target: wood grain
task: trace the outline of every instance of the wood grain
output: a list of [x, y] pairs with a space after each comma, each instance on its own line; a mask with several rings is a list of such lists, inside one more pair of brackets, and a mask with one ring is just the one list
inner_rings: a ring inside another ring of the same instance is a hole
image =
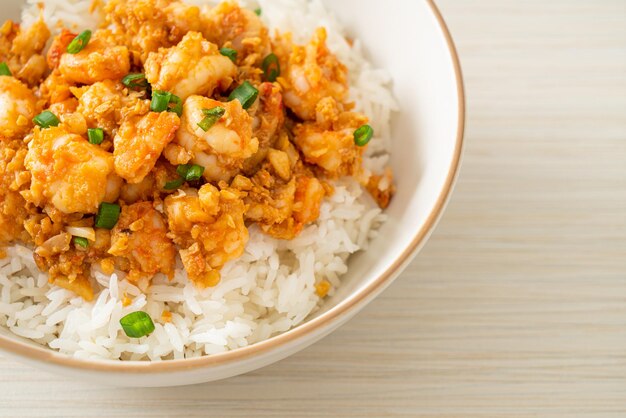
[[248, 375], [216, 383], [183, 388], [147, 390], [110, 389], [65, 380], [0, 358], [0, 417], [166, 417], [173, 416], [293, 417], [302, 416], [367, 417], [400, 416], [433, 417], [626, 417], [626, 24], [626, 3], [622, 0], [439, 0], [439, 4], [450, 25], [462, 57], [468, 92], [467, 150], [460, 181], [446, 215], [424, 251], [395, 284], [348, 325], [316, 345], [280, 363]]

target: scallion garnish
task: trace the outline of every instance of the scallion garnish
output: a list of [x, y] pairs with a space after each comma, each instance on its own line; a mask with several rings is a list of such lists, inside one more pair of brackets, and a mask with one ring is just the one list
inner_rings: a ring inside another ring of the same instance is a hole
[[12, 73], [9, 68], [7, 63], [6, 62], [2, 62], [1, 64], [0, 62], [0, 76], [12, 76]]
[[258, 16], [260, 16], [262, 13], [262, 9], [260, 8], [258, 8], [254, 10], [254, 13]]
[[132, 89], [139, 88], [143, 89], [148, 87], [148, 83], [146, 79], [144, 74], [140, 73], [135, 73], [133, 74], [129, 74], [122, 79], [122, 83], [127, 87]]
[[354, 141], [357, 146], [365, 146], [372, 139], [374, 132], [370, 125], [364, 125], [355, 130], [354, 135]]
[[154, 112], [163, 112], [168, 109], [169, 103], [171, 97], [171, 93], [157, 90], [158, 91], [153, 91], [151, 103], [150, 110]]
[[166, 190], [175, 190], [182, 186], [185, 180], [183, 177], [179, 177], [178, 179], [170, 181], [165, 183], [164, 188]]
[[59, 126], [60, 122], [58, 118], [55, 114], [50, 111], [46, 110], [33, 118], [33, 122], [42, 128], [47, 128]]
[[259, 91], [247, 80], [239, 86], [232, 92], [228, 98], [229, 102], [236, 99], [239, 100], [243, 108], [247, 109], [253, 105], [256, 100], [258, 96]]
[[177, 170], [176, 170], [180, 177], [184, 178], [186, 177], [188, 172], [192, 165], [190, 164], [180, 164], [182, 165], [178, 165]]
[[280, 64], [277, 56], [273, 52], [264, 59], [262, 64], [262, 68], [264, 72], [266, 80], [270, 82], [274, 82], [280, 75], [281, 70], [280, 69]]
[[185, 176], [184, 176], [186, 181], [195, 181], [199, 180], [202, 176], [205, 169], [205, 168], [199, 165], [192, 165], [188, 170]]
[[83, 248], [87, 248], [89, 246], [89, 242], [87, 238], [82, 237], [74, 236], [73, 239], [74, 244]]
[[118, 221], [121, 210], [120, 206], [117, 204], [112, 204], [104, 202], [100, 206], [97, 214], [95, 220], [95, 226], [99, 228], [109, 229], [110, 230], [114, 228]]
[[129, 314], [121, 318], [120, 321], [122, 328], [127, 336], [133, 338], [140, 338], [148, 335], [154, 331], [155, 329], [154, 323], [148, 314], [142, 311], [138, 311]]
[[180, 117], [182, 114], [183, 107], [182, 104], [182, 100], [177, 96], [169, 92], [157, 90], [153, 92], [150, 110], [154, 112], [162, 112], [167, 111], [176, 113]]
[[225, 56], [231, 59], [232, 62], [236, 62], [238, 53], [237, 51], [231, 48], [221, 48], [219, 51], [221, 55]]
[[92, 32], [89, 30], [85, 30], [71, 41], [67, 48], [67, 52], [71, 54], [77, 54], [85, 48], [89, 42], [91, 38]]
[[225, 113], [225, 108], [219, 106], [209, 109], [202, 109], [205, 116], [201, 122], [197, 124], [203, 131], [207, 131], [218, 121], [223, 117]]
[[92, 128], [88, 129], [88, 141], [92, 144], [96, 145], [100, 145], [103, 142], [104, 138], [104, 132], [102, 128], [95, 128], [91, 129]]

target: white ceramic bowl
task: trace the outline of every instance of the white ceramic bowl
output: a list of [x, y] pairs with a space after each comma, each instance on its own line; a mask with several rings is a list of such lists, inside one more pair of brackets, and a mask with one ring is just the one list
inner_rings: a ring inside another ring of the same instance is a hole
[[[336, 295], [327, 301], [323, 309], [305, 323], [281, 335], [251, 346], [203, 358], [160, 362], [102, 362], [77, 360], [31, 343], [0, 329], [0, 350], [6, 355], [58, 373], [107, 384], [130, 386], [168, 386], [198, 383], [225, 378], [250, 371], [280, 360], [314, 343], [350, 319], [394, 280], [426, 241], [443, 210], [455, 180], [462, 149], [464, 121], [464, 97], [460, 68], [452, 40], [434, 3], [429, 0], [395, 0], [389, 3], [375, 0], [325, 1], [347, 27], [353, 37], [359, 37], [376, 66], [386, 68], [394, 78], [394, 93], [403, 111], [393, 121], [392, 165], [396, 175], [397, 192], [388, 211], [389, 219], [368, 251], [351, 258], [349, 271]], [[6, 2], [0, 12], [0, 20], [17, 17], [22, 1]]]

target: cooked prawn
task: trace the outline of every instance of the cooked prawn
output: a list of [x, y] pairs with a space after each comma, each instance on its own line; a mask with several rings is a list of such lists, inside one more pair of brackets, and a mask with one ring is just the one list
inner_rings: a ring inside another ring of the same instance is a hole
[[144, 116], [133, 117], [125, 120], [114, 138], [114, 145], [115, 169], [118, 175], [130, 183], [140, 183], [152, 169], [167, 144], [171, 142], [180, 125], [180, 120], [176, 114], [168, 112], [155, 113], [151, 112]]
[[169, 48], [164, 48], [150, 54], [145, 63], [145, 70], [146, 78], [155, 90], [162, 90], [170, 92], [178, 96], [183, 100], [192, 95], [203, 95], [210, 96], [215, 89], [223, 90], [229, 87], [237, 73], [236, 67], [230, 59], [220, 54], [216, 45], [206, 41], [199, 32], [188, 32], [177, 46]]
[[113, 155], [90, 143], [82, 136], [69, 133], [64, 126], [54, 128], [42, 129], [36, 128], [33, 137], [28, 146], [29, 149], [25, 159], [25, 165], [32, 175], [30, 190], [23, 193], [27, 201], [41, 207], [50, 204], [63, 213], [96, 213], [99, 204], [105, 201], [115, 201], [119, 192], [120, 181], [114, 171]]
[[0, 136], [11, 139], [15, 138], [19, 138], [29, 132], [32, 127], [32, 120], [37, 113], [37, 102], [34, 93], [25, 85], [14, 77], [8, 76], [0, 76]]
[[127, 75], [130, 69], [130, 61], [128, 47], [121, 45], [116, 45], [111, 42], [107, 33], [100, 30], [95, 32], [86, 47], [76, 54], [65, 53], [61, 56], [59, 64], [59, 69], [64, 78], [71, 82], [82, 84], [91, 84], [109, 79], [118, 80]]
[[221, 3], [207, 11], [204, 16], [205, 24], [203, 34], [210, 41], [220, 46], [227, 45], [238, 51], [238, 59], [242, 61], [248, 56], [254, 54], [253, 62], [261, 60], [269, 53], [271, 48], [268, 29], [263, 24], [258, 16], [252, 11], [248, 9], [242, 8], [234, 1], [227, 1]]
[[279, 79], [285, 90], [284, 96], [285, 104], [303, 120], [315, 120], [317, 104], [326, 97], [332, 97], [341, 103], [348, 98], [348, 89], [347, 68], [328, 49], [326, 45], [326, 32], [324, 28], [319, 28], [315, 33], [310, 43], [305, 46], [295, 46], [288, 57], [282, 56], [281, 63], [287, 67], [283, 78]]
[[219, 282], [220, 276], [219, 269], [227, 262], [240, 256], [243, 252], [249, 236], [243, 217], [245, 206], [237, 190], [226, 188], [219, 190], [210, 184], [206, 184], [196, 192], [192, 189], [187, 189], [165, 199], [165, 206], [170, 230], [174, 240], [180, 247], [180, 255], [186, 270], [191, 280], [201, 288], [214, 286]]
[[[204, 178], [209, 181], [229, 180], [241, 169], [244, 161], [255, 153], [258, 149], [258, 140], [252, 136], [252, 119], [242, 107], [239, 101], [222, 102], [199, 96], [190, 96], [184, 104], [180, 130], [177, 132], [176, 142], [192, 154], [192, 161], [205, 167]], [[224, 115], [211, 127], [206, 132], [198, 125], [205, 117], [204, 110], [212, 109], [221, 106], [225, 111]]]
[[125, 258], [129, 261], [128, 278], [132, 281], [136, 281], [143, 277], [151, 278], [156, 274], [160, 272], [172, 278], [175, 264], [176, 250], [173, 243], [167, 236], [167, 223], [161, 214], [154, 209], [152, 202], [141, 202], [128, 206], [123, 206], [118, 222], [111, 232], [111, 246], [108, 252], [112, 255]]

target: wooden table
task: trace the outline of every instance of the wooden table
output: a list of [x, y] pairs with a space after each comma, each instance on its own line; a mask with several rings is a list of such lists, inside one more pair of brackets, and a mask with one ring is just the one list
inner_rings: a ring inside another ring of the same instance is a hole
[[0, 359], [0, 417], [154, 417], [249, 416], [284, 417], [313, 416], [352, 417], [412, 416], [427, 417], [626, 417], [626, 0], [439, 0], [460, 49], [467, 84], [468, 104], [467, 149], [459, 184], [443, 220], [423, 252], [391, 288], [348, 325], [316, 345], [284, 361], [251, 374], [216, 383], [175, 389], [115, 389], [68, 381], [7, 360]]

